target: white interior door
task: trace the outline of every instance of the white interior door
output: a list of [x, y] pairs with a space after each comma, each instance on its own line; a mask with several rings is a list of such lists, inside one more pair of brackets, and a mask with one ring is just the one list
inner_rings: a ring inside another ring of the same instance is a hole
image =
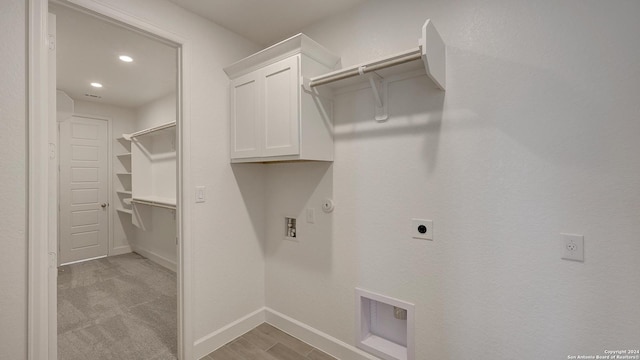
[[60, 264], [64, 264], [108, 255], [108, 247], [108, 135], [107, 121], [74, 116], [60, 124], [60, 137], [59, 141], [60, 159], [60, 185], [59, 198], [60, 212], [59, 217], [60, 221], [59, 254]]

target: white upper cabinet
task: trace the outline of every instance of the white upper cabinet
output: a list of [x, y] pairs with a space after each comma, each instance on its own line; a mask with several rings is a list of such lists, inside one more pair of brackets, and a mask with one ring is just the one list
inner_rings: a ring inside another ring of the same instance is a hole
[[248, 158], [260, 156], [261, 151], [258, 143], [260, 139], [259, 132], [261, 127], [259, 121], [259, 106], [258, 102], [259, 94], [258, 84], [259, 80], [256, 75], [252, 73], [241, 77], [231, 82], [230, 92], [231, 104], [230, 114], [231, 116], [231, 158]]
[[230, 156], [232, 162], [264, 162], [302, 160], [333, 161], [333, 136], [332, 99], [317, 91], [305, 91], [302, 86], [302, 79], [320, 75], [332, 70], [340, 59], [303, 34], [299, 34], [240, 61], [224, 69], [231, 80], [230, 89]]
[[260, 109], [263, 114], [263, 118], [261, 122], [264, 126], [263, 132], [264, 144], [263, 156], [274, 156], [295, 155], [300, 153], [299, 134], [299, 96], [300, 92], [298, 56], [294, 56], [263, 68], [260, 77], [262, 81], [261, 92], [262, 103]]

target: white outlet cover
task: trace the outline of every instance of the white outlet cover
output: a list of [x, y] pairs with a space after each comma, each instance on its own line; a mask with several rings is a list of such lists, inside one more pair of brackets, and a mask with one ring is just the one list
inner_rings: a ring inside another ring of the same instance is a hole
[[576, 234], [569, 234], [561, 233], [562, 243], [562, 260], [568, 260], [584, 262], [584, 236]]
[[[411, 226], [410, 233], [412, 238], [428, 240], [433, 240], [433, 220], [417, 219], [413, 218], [415, 219], [411, 219]], [[426, 232], [422, 233], [419, 230], [421, 225], [426, 227]]]

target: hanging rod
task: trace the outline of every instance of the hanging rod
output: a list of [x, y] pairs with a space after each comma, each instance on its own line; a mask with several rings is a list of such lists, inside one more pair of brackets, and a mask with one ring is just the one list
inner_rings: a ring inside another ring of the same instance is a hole
[[374, 73], [379, 78], [384, 74], [377, 74], [376, 71], [416, 61], [422, 61], [426, 73], [441, 91], [446, 89], [446, 47], [440, 35], [431, 21], [428, 18], [422, 27], [422, 37], [418, 40], [419, 46], [401, 53], [366, 63], [331, 72], [326, 74], [310, 78], [302, 78], [302, 86], [309, 92], [311, 88], [370, 73]]
[[153, 127], [146, 129], [141, 130], [130, 134], [123, 134], [123, 136], [126, 140], [151, 133], [177, 126], [176, 125], [176, 122], [170, 122], [165, 124], [164, 124]]
[[422, 51], [420, 47], [417, 48], [388, 58], [380, 60], [335, 72], [326, 75], [313, 78], [309, 83], [309, 87], [314, 87], [361, 75], [383, 69], [422, 59]]
[[169, 209], [174, 210], [176, 210], [176, 206], [162, 203], [154, 201], [150, 201], [137, 199], [132, 199], [131, 202], [132, 203], [140, 204], [145, 205], [152, 206]]

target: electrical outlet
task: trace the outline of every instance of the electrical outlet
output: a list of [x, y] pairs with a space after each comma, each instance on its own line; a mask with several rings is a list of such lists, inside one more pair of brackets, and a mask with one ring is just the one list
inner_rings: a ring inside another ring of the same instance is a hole
[[412, 238], [429, 240], [433, 240], [433, 224], [432, 220], [416, 219], [411, 219], [411, 234]]
[[565, 260], [579, 261], [582, 262], [584, 261], [584, 236], [575, 234], [566, 234], [562, 233], [561, 235], [562, 239], [563, 253], [562, 259]]

